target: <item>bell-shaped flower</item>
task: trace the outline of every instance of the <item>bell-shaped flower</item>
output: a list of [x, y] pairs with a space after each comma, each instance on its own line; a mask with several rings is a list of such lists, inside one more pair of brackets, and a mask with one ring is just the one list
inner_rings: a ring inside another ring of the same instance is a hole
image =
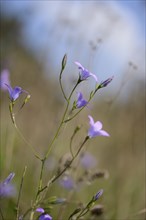
[[88, 131], [88, 137], [91, 138], [98, 136], [110, 136], [106, 131], [102, 130], [102, 123], [100, 121], [94, 122], [93, 118], [89, 115], [89, 117], [88, 115], [90, 127]]
[[2, 182], [0, 184], [0, 197], [9, 197], [14, 196], [16, 192], [15, 188], [11, 183], [11, 182], [15, 175], [15, 173], [10, 173], [8, 177]]
[[99, 87], [101, 88], [105, 87], [113, 80], [114, 76], [111, 77], [104, 81], [100, 83]]
[[76, 103], [76, 107], [79, 108], [86, 106], [88, 102], [84, 99], [82, 93], [80, 92], [78, 92], [78, 98]]
[[95, 201], [99, 199], [101, 197], [103, 193], [103, 189], [102, 189], [98, 191], [94, 197], [94, 199]]
[[97, 76], [94, 74], [90, 72], [86, 69], [78, 62], [76, 60], [75, 64], [79, 67], [78, 68], [80, 71], [80, 81], [86, 80], [88, 78], [92, 76], [95, 80], [97, 83], [98, 79], [97, 81]]
[[85, 152], [80, 155], [80, 160], [81, 166], [85, 169], [90, 169], [95, 167], [97, 163], [96, 157], [95, 157], [91, 154], [89, 152]]
[[74, 189], [75, 187], [75, 183], [73, 179], [71, 179], [73, 178], [67, 175], [63, 176], [59, 181], [59, 184], [64, 188], [68, 190]]
[[36, 211], [41, 213], [40, 217], [39, 215], [39, 220], [52, 220], [52, 218], [49, 214], [45, 213], [44, 209], [42, 208], [37, 208]]
[[24, 90], [20, 87], [17, 86], [13, 88], [9, 85], [5, 84], [7, 87], [9, 94], [10, 100], [13, 102], [17, 100], [22, 93], [24, 93], [28, 94], [28, 92]]

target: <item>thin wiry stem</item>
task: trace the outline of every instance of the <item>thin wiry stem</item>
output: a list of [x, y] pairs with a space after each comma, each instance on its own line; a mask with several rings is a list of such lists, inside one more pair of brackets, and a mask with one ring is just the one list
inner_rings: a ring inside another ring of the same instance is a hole
[[72, 95], [76, 88], [78, 84], [78, 81], [72, 90], [70, 94], [68, 100], [67, 98], [68, 102], [67, 100], [67, 105], [65, 110], [60, 124], [57, 130], [55, 136], [54, 134], [54, 138], [53, 138], [51, 143], [49, 145], [48, 150], [44, 159], [45, 161], [47, 159], [52, 149], [54, 143], [57, 138], [61, 128], [64, 123], [64, 120], [66, 116], [69, 106], [71, 97], [72, 97]]
[[33, 152], [34, 156], [38, 159], [41, 160], [40, 156], [38, 154], [31, 144], [27, 141], [19, 129], [15, 123], [15, 128], [17, 132], [21, 138], [21, 140], [22, 138], [24, 142], [30, 147]]
[[63, 88], [62, 81], [62, 77], [63, 69], [61, 69], [59, 80], [60, 87], [64, 97], [66, 101], [68, 101], [65, 93]]
[[[87, 105], [84, 106], [80, 109], [71, 117], [65, 120], [64, 123], [66, 123], [70, 121], [76, 117], [86, 106]], [[89, 103], [94, 96], [97, 91], [96, 88], [90, 96], [87, 102]]]
[[[34, 213], [34, 209], [38, 203], [39, 201], [39, 196], [42, 191], [47, 188], [48, 188], [48, 186], [43, 188], [42, 187], [43, 172], [44, 168], [45, 162], [47, 159], [53, 147], [53, 145], [58, 136], [61, 129], [64, 123], [64, 120], [68, 111], [69, 106], [72, 95], [76, 88], [78, 84], [78, 81], [72, 90], [70, 94], [68, 100], [67, 98], [67, 103], [64, 113], [62, 117], [62, 119], [58, 128], [55, 135], [54, 136], [50, 144], [49, 145], [49, 146], [44, 158], [42, 159], [41, 160], [42, 164], [41, 168], [39, 181], [38, 188], [36, 195], [35, 201], [33, 206], [30, 218], [32, 220], [33, 218]], [[52, 184], [52, 181], [51, 182]], [[41, 198], [40, 199], [41, 201]]]
[[22, 138], [24, 142], [30, 147], [33, 152], [35, 157], [40, 160], [42, 159], [40, 157], [34, 148], [26, 139], [21, 132], [16, 123], [15, 116], [15, 114], [13, 112], [14, 102], [10, 102], [9, 106], [10, 114], [12, 121], [16, 130], [18, 134], [21, 138], [21, 140]]

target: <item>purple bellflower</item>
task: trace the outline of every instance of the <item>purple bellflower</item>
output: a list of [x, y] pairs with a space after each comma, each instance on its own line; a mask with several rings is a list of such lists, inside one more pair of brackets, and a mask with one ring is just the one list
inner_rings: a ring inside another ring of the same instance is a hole
[[82, 93], [80, 92], [78, 92], [78, 98], [76, 103], [76, 107], [79, 108], [86, 106], [88, 102], [84, 99]]
[[113, 80], [114, 76], [111, 77], [104, 81], [100, 83], [99, 87], [101, 88], [105, 87]]
[[13, 185], [11, 184], [11, 180], [14, 178], [15, 174], [16, 173], [10, 173], [8, 177], [2, 182], [0, 184], [0, 197], [10, 197], [14, 195], [15, 193], [15, 189]]
[[103, 189], [102, 189], [98, 191], [94, 197], [94, 199], [95, 201], [99, 199], [103, 193]]
[[28, 92], [24, 90], [20, 87], [17, 86], [13, 88], [9, 85], [5, 84], [7, 87], [9, 94], [10, 100], [13, 102], [17, 100], [22, 93], [24, 93], [28, 94]]
[[90, 121], [89, 124], [90, 122], [90, 127], [88, 131], [88, 137], [91, 138], [98, 136], [111, 136], [105, 131], [100, 129], [102, 129], [102, 123], [100, 121], [94, 122], [93, 118], [89, 115], [88, 117]]
[[5, 70], [2, 70], [0, 77], [0, 89], [4, 91], [7, 91], [7, 87], [6, 84], [9, 85], [10, 85], [10, 81], [9, 76], [10, 74], [8, 70], [7, 69], [3, 69]]
[[81, 81], [85, 80], [91, 76], [95, 79], [96, 82], [98, 82], [96, 75], [90, 72], [82, 66], [79, 62], [75, 62], [75, 64], [79, 67], [77, 68], [81, 71], [80, 74], [80, 79]]
[[40, 217], [39, 215], [39, 220], [52, 220], [52, 218], [49, 214], [45, 213], [44, 209], [42, 208], [37, 208], [36, 211], [41, 213]]
[[88, 152], [84, 152], [86, 153], [82, 153], [80, 157], [80, 162], [83, 168], [86, 169], [94, 168], [95, 167], [97, 163], [96, 159], [93, 155]]
[[74, 181], [70, 176], [66, 175], [59, 180], [59, 184], [63, 187], [68, 190], [74, 189], [75, 188], [75, 184]]

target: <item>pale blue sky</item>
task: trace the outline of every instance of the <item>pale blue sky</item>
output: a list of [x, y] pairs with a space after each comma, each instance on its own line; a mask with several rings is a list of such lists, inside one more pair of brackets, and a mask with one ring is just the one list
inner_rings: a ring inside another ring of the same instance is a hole
[[[32, 51], [39, 60], [43, 63], [46, 70], [49, 65], [53, 66], [57, 74], [60, 67], [60, 62], [64, 53], [68, 54], [70, 70], [71, 74], [76, 71], [76, 67], [73, 62], [78, 61], [88, 68], [94, 73], [98, 75], [98, 78], [102, 80], [109, 76], [114, 75], [120, 79], [121, 75], [126, 68], [128, 68], [128, 62], [131, 61], [138, 66], [138, 72], [136, 77], [144, 77], [145, 63], [145, 12], [144, 1], [137, 0], [105, 1], [14, 1], [5, 1], [1, 2], [3, 13], [10, 17], [16, 17], [22, 24], [20, 36], [20, 41]], [[99, 49], [92, 51], [90, 43], [96, 45], [100, 38], [102, 40], [99, 45]]]

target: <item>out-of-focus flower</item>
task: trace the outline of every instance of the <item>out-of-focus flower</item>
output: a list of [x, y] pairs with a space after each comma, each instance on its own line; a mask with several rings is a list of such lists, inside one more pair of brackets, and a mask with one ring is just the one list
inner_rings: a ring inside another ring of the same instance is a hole
[[52, 220], [52, 218], [49, 214], [45, 213], [44, 209], [42, 208], [37, 208], [36, 211], [41, 213], [40, 217], [39, 215], [39, 220]]
[[103, 205], [98, 205], [94, 206], [91, 210], [90, 209], [91, 215], [98, 216], [102, 215], [104, 211], [104, 209]]
[[84, 99], [82, 93], [80, 92], [78, 92], [78, 98], [76, 103], [76, 107], [79, 108], [86, 106], [88, 102]]
[[97, 179], [98, 178], [103, 178], [108, 179], [109, 176], [109, 172], [106, 170], [101, 171], [103, 170], [99, 171], [97, 171], [93, 173], [90, 177], [90, 180], [93, 181]]
[[75, 187], [75, 182], [74, 181], [70, 176], [66, 175], [64, 176], [59, 180], [59, 184], [63, 187], [68, 190], [74, 189]]
[[28, 94], [28, 92], [24, 90], [20, 87], [17, 86], [13, 88], [9, 85], [5, 84], [7, 87], [9, 94], [10, 100], [13, 102], [17, 100], [19, 98], [20, 94], [24, 93]]
[[103, 193], [103, 189], [102, 189], [98, 191], [94, 197], [94, 201], [98, 200], [100, 198]]
[[15, 174], [16, 173], [11, 172], [13, 173], [10, 173], [8, 177], [2, 182], [0, 184], [0, 197], [10, 197], [14, 195], [15, 193], [15, 189], [13, 185], [11, 184], [11, 180], [14, 178]]
[[2, 70], [0, 77], [0, 89], [4, 91], [7, 91], [7, 87], [6, 84], [9, 85], [10, 85], [10, 79], [9, 78], [10, 74], [8, 70], [7, 69], [3, 69], [5, 70]]
[[86, 69], [78, 62], [76, 61], [75, 63], [78, 67], [81, 72], [80, 73], [80, 79], [81, 81], [85, 80], [91, 76], [95, 79], [96, 83], [98, 81], [96, 75], [90, 72]]
[[97, 163], [96, 159], [93, 155], [88, 152], [84, 152], [86, 153], [82, 153], [80, 157], [80, 162], [83, 168], [88, 169], [95, 167]]
[[105, 87], [113, 80], [114, 76], [111, 77], [104, 81], [100, 83], [99, 88], [101, 88]]
[[100, 121], [94, 122], [93, 118], [89, 115], [88, 117], [90, 121], [89, 124], [90, 122], [90, 127], [88, 131], [88, 135], [90, 139], [91, 138], [98, 136], [111, 136], [105, 131], [100, 129], [102, 129], [102, 123]]

